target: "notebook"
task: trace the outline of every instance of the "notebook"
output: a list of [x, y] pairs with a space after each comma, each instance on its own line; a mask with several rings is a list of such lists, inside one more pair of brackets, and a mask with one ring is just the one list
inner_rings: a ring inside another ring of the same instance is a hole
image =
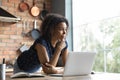
[[94, 52], [69, 52], [67, 59], [67, 61], [64, 68], [64, 73], [62, 74], [49, 74], [52, 76], [59, 76], [57, 77], [66, 76], [74, 76], [87, 75], [91, 73], [94, 62], [95, 57], [96, 53]]

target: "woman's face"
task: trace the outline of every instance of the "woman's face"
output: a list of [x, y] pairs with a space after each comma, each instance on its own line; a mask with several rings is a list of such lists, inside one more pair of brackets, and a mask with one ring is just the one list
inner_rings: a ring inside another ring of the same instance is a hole
[[68, 27], [65, 22], [62, 22], [58, 24], [55, 28], [53, 32], [52, 37], [57, 40], [64, 41], [66, 38]]

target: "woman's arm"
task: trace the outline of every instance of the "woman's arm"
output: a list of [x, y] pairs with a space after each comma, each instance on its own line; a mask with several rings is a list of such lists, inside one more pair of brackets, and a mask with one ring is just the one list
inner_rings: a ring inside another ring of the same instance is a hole
[[62, 53], [62, 61], [64, 66], [65, 66], [68, 54], [68, 49], [64, 49], [66, 50]]
[[[44, 67], [45, 73], [46, 71], [48, 75], [49, 74], [54, 73], [52, 74], [59, 73], [63, 73], [64, 69], [65, 68], [60, 69], [56, 69], [56, 67], [48, 63], [45, 63], [45, 65], [42, 64], [43, 69]], [[64, 65], [65, 65], [67, 56], [68, 54], [68, 50], [66, 49], [62, 54], [62, 60]]]
[[36, 44], [35, 48], [36, 48], [38, 56], [39, 59], [41, 64], [49, 63], [50, 64], [54, 66], [56, 66], [57, 63], [61, 52], [61, 48], [59, 47], [56, 48], [53, 56], [51, 60], [49, 59], [48, 54], [46, 49], [43, 45], [39, 44]]
[[[50, 64], [54, 66], [56, 66], [59, 58], [62, 50], [63, 50], [63, 47], [64, 49], [66, 45], [65, 41], [59, 41], [56, 45], [55, 50], [53, 54], [54, 54], [49, 63]], [[64, 51], [63, 55], [65, 53]]]
[[52, 73], [56, 73], [56, 70], [52, 71], [51, 72], [50, 67], [46, 66], [46, 63], [49, 63], [49, 59], [48, 54], [46, 49], [43, 45], [39, 44], [36, 44], [35, 48], [37, 51], [38, 57], [40, 62], [42, 66], [43, 71], [48, 74]]
[[[49, 63], [50, 60], [49, 59], [48, 54], [45, 47], [44, 46], [40, 44], [36, 44], [35, 48], [37, 51], [38, 56], [39, 60], [42, 65], [42, 68], [45, 73], [49, 74], [53, 73], [57, 73], [57, 70], [54, 68], [56, 67], [50, 64]], [[48, 64], [48, 65], [47, 66], [47, 64]]]
[[41, 64], [44, 64], [49, 62], [49, 59], [48, 54], [45, 47], [44, 46], [40, 44], [36, 44], [35, 48], [37, 51], [38, 57]]
[[[35, 48], [36, 48], [38, 55], [40, 63], [45, 66], [42, 66], [42, 67], [45, 73], [59, 73], [59, 71], [58, 71], [54, 68], [55, 67], [57, 63], [61, 53], [61, 51], [65, 45], [65, 42], [59, 43], [56, 47], [54, 54], [51, 60], [49, 60], [48, 54], [45, 47], [43, 45], [40, 44], [36, 44]], [[68, 52], [67, 49], [63, 52], [62, 59], [63, 59], [63, 62], [65, 65], [66, 57]], [[47, 66], [46, 63], [50, 64], [51, 66]], [[51, 69], [51, 66], [52, 66], [52, 69]], [[63, 45], [64, 45], [64, 46]], [[51, 70], [50, 69], [51, 69]]]

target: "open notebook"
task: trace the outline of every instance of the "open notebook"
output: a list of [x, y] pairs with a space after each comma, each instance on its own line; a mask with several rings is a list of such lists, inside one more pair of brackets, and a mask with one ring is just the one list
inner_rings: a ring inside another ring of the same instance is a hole
[[50, 76], [74, 76], [87, 75], [91, 73], [93, 64], [94, 62], [95, 57], [96, 53], [92, 52], [69, 52], [67, 59], [67, 61], [64, 68], [64, 73], [62, 74], [50, 74]]
[[29, 73], [23, 72], [19, 72], [11, 76], [11, 78], [24, 78], [37, 77], [44, 77], [45, 75], [38, 73]]

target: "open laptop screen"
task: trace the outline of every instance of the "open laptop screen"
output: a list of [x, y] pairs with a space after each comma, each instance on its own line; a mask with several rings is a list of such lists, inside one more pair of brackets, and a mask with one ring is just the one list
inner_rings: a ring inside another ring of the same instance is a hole
[[67, 60], [64, 70], [64, 76], [70, 76], [79, 75], [83, 75], [90, 74], [92, 70], [93, 65], [95, 56], [96, 53], [94, 52], [69, 52], [67, 59]]

